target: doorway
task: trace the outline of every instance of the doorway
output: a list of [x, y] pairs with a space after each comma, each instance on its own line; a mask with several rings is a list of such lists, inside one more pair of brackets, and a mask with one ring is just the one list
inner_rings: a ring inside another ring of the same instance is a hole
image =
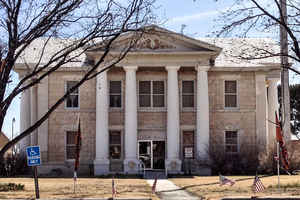
[[149, 170], [156, 169], [164, 169], [165, 167], [165, 141], [142, 140], [141, 140], [139, 141], [138, 142], [138, 154], [139, 160], [140, 160], [144, 163], [145, 167], [145, 169]]

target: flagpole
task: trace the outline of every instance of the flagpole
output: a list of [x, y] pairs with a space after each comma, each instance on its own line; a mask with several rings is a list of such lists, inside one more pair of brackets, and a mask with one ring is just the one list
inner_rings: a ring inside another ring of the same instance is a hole
[[279, 142], [277, 142], [277, 166], [278, 180], [278, 193], [280, 190], [280, 162], [279, 147]]

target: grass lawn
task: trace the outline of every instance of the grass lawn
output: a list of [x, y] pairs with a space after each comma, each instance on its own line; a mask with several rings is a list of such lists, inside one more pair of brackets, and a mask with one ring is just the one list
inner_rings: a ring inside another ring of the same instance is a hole
[[[219, 186], [219, 176], [202, 177], [200, 176], [196, 176], [192, 178], [175, 178], [169, 179], [175, 184], [200, 197], [205, 197], [205, 199], [218, 199], [219, 197], [232, 196], [254, 196], [254, 194], [251, 189], [252, 183], [253, 185], [254, 176], [225, 176], [228, 178], [235, 180], [236, 182], [232, 187], [227, 185]], [[281, 187], [280, 192], [278, 192], [277, 183], [278, 179], [277, 176], [263, 177], [261, 180], [266, 189], [265, 191], [260, 193], [256, 193], [255, 196], [286, 196], [292, 195], [293, 196], [300, 195], [300, 175], [295, 176], [281, 175], [280, 180]]]
[[[73, 192], [74, 187], [72, 178], [39, 178], [40, 198], [82, 198], [108, 198], [112, 196], [112, 180], [108, 178], [78, 178], [77, 183], [77, 189], [75, 195]], [[149, 198], [151, 190], [151, 186], [149, 186], [145, 180], [141, 179], [115, 179], [115, 183], [117, 190], [117, 198], [136, 197]], [[0, 183], [8, 183], [25, 184], [25, 190], [21, 191], [0, 192], [0, 199], [19, 198], [35, 198], [34, 181], [32, 178], [0, 178]], [[152, 199], [159, 200], [156, 196], [152, 195]]]

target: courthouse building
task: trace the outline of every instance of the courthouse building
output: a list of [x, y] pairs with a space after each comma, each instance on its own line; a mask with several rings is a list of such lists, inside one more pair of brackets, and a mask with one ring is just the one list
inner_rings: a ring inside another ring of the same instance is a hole
[[[205, 164], [209, 159], [208, 150], [214, 145], [220, 145], [225, 154], [236, 155], [245, 147], [259, 148], [259, 155], [266, 154], [270, 146], [274, 145], [275, 126], [267, 120], [274, 121], [274, 111], [278, 108], [277, 91], [277, 83], [280, 77], [280, 64], [278, 58], [269, 58], [245, 61], [239, 58], [237, 53], [251, 54], [253, 50], [252, 45], [264, 45], [271, 50], [278, 49], [270, 39], [195, 39], [155, 26], [150, 26], [151, 34], [145, 34], [138, 44], [121, 62], [109, 70], [86, 82], [69, 96], [33, 134], [22, 141], [22, 147], [36, 144], [40, 145], [42, 154], [42, 165], [39, 169], [41, 173], [49, 173], [54, 170], [60, 170], [64, 173], [72, 173], [74, 163], [75, 141], [74, 137], [77, 129], [77, 118], [80, 114], [82, 141], [79, 172], [97, 175], [111, 173], [138, 173], [144, 163], [146, 170], [163, 170], [167, 169], [168, 173], [183, 173], [185, 160], [197, 161], [193, 171], [202, 174], [210, 174], [210, 168]], [[43, 115], [60, 97], [82, 77], [89, 64], [97, 60], [103, 53], [101, 47], [96, 47], [80, 57], [80, 62], [65, 65], [35, 86], [23, 93], [21, 99], [21, 133]], [[33, 43], [14, 67], [21, 78], [26, 72], [28, 63], [33, 64], [38, 61], [37, 57], [43, 38]], [[54, 52], [59, 48], [58, 39], [51, 39], [48, 44], [41, 65]], [[113, 47], [111, 51], [117, 53], [132, 35], [124, 34]]]

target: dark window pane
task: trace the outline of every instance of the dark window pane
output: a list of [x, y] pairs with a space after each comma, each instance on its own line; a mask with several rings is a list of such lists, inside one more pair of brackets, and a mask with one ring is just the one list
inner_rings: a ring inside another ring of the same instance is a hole
[[110, 144], [119, 144], [120, 146], [121, 142], [121, 135], [119, 131], [112, 131], [114, 132], [110, 132], [110, 135], [109, 140]]
[[76, 144], [76, 138], [77, 132], [73, 131], [68, 131], [67, 134], [67, 144]]
[[164, 107], [164, 95], [153, 95], [153, 107]]
[[194, 82], [192, 81], [182, 81], [182, 93], [194, 93]]
[[236, 93], [237, 91], [237, 82], [235, 81], [225, 81], [225, 93]]
[[76, 146], [75, 145], [73, 146], [68, 146], [67, 145], [66, 154], [67, 159], [75, 159], [76, 155]]
[[142, 107], [150, 107], [151, 105], [151, 96], [149, 95], [139, 95], [139, 106]]
[[110, 148], [110, 158], [113, 159], [120, 159], [121, 157], [121, 146], [113, 145], [111, 145]]
[[121, 95], [110, 95], [110, 107], [121, 107]]
[[164, 81], [153, 81], [153, 94], [164, 94]]
[[183, 95], [182, 98], [182, 106], [185, 107], [194, 107], [194, 95]]
[[66, 107], [71, 108], [77, 108], [78, 106], [78, 95], [71, 95], [68, 97], [67, 98], [66, 102], [67, 100]]
[[140, 81], [139, 84], [139, 94], [149, 94], [151, 93], [151, 89], [149, 88], [151, 88], [150, 83], [152, 82], [148, 81]]
[[225, 107], [237, 107], [237, 96], [235, 95], [225, 95]]
[[[67, 81], [67, 91], [78, 83], [78, 81]], [[78, 94], [78, 88], [77, 88], [71, 93], [74, 94]]]
[[110, 94], [114, 93], [115, 94], [121, 94], [121, 81], [110, 81]]

